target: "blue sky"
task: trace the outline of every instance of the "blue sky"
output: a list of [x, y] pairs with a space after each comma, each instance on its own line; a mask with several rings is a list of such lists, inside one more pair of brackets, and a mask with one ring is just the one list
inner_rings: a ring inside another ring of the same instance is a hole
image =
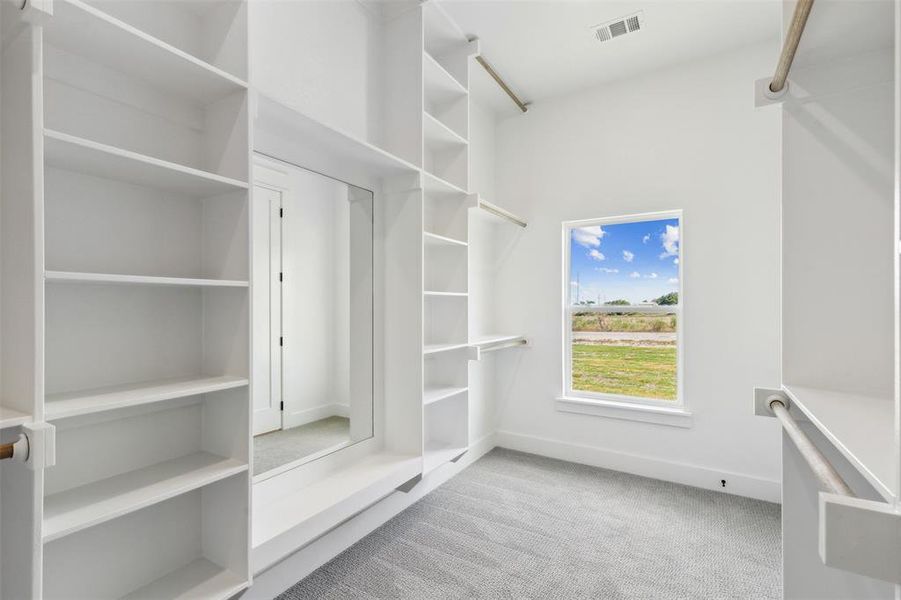
[[572, 230], [570, 242], [571, 264], [571, 299], [573, 303], [578, 302], [577, 295], [584, 301], [590, 300], [604, 302], [619, 299], [626, 299], [633, 303], [639, 303], [678, 290], [679, 264], [679, 219], [662, 219], [649, 221], [592, 226]]

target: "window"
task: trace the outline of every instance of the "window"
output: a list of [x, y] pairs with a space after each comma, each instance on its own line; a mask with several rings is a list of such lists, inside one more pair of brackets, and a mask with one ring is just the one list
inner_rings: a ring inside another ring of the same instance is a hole
[[564, 223], [565, 270], [564, 293], [564, 367], [565, 397], [678, 407], [682, 405], [680, 364], [681, 284], [681, 212], [668, 212]]

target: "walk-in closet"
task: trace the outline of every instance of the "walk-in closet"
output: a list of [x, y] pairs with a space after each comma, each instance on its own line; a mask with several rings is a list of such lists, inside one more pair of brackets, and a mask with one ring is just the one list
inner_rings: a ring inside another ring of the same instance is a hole
[[898, 0], [507, 0], [0, 0], [0, 600], [282, 600], [530, 598], [898, 599], [901, 594], [901, 5]]

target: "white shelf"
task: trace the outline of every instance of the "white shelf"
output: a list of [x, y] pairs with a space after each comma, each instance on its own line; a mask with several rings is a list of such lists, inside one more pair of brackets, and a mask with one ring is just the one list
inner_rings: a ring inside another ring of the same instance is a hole
[[419, 456], [381, 452], [353, 462], [322, 479], [301, 486], [286, 493], [280, 490], [276, 500], [266, 502], [256, 501], [258, 490], [254, 490], [253, 525], [254, 570], [259, 572], [391, 493], [399, 486], [420, 474], [422, 464]]
[[457, 350], [470, 347], [470, 344], [466, 343], [459, 343], [455, 344], [429, 344], [424, 346], [422, 354], [427, 355]]
[[427, 290], [423, 292], [424, 296], [429, 297], [468, 297], [468, 292], [453, 292], [435, 291], [431, 291]]
[[202, 105], [206, 105], [247, 88], [247, 84], [241, 80], [78, 0], [54, 0], [52, 17], [43, 23], [44, 39], [49, 44], [113, 69], [136, 77], [179, 96], [186, 97]]
[[423, 232], [424, 243], [428, 245], [445, 246], [452, 246], [467, 247], [468, 243], [467, 242], [444, 236], [428, 232]]
[[423, 74], [425, 93], [435, 104], [448, 104], [468, 95], [467, 88], [452, 75], [428, 52], [424, 52], [423, 63]]
[[165, 277], [94, 273], [67, 272], [61, 271], [45, 271], [45, 280], [49, 282], [60, 282], [138, 285], [165, 286], [204, 287], [220, 287], [245, 288], [249, 285], [247, 281]]
[[434, 448], [426, 448], [423, 459], [423, 474], [427, 474], [439, 467], [459, 457], [467, 451], [467, 447], [439, 446]]
[[19, 426], [27, 422], [31, 419], [30, 415], [8, 407], [0, 405], [0, 429], [15, 427]]
[[[336, 164], [349, 171], [362, 171], [380, 176], [389, 176], [419, 173], [419, 168], [409, 162], [349, 133], [333, 127], [305, 114], [301, 111], [262, 94], [257, 94], [257, 112], [255, 120], [255, 149], [265, 154], [280, 154], [285, 146], [279, 146], [273, 151], [267, 147], [275, 140], [289, 144], [292, 151], [304, 150], [300, 158], [305, 166], [320, 167], [323, 163]], [[303, 140], [302, 150], [295, 140]]]
[[426, 405], [459, 395], [468, 391], [468, 387], [441, 387], [439, 388], [433, 388], [424, 390], [423, 397], [423, 404]]
[[122, 600], [156, 600], [162, 598], [174, 600], [201, 599], [227, 599], [247, 587], [247, 582], [232, 572], [221, 568], [209, 561], [201, 558], [194, 561], [182, 568], [172, 572], [125, 596]]
[[47, 395], [45, 405], [45, 416], [47, 420], [53, 420], [153, 403], [246, 386], [248, 382], [247, 377], [223, 376], [169, 379], [66, 393]]
[[466, 200], [469, 194], [461, 188], [427, 171], [422, 171], [423, 179], [423, 188], [425, 193], [433, 197], [449, 200]]
[[434, 151], [438, 151], [458, 149], [460, 150], [465, 149], [468, 145], [468, 141], [438, 119], [427, 112], [423, 112], [423, 133], [425, 144]]
[[470, 341], [471, 345], [480, 347], [493, 345], [503, 343], [525, 340], [525, 336], [516, 334], [490, 334], [486, 335], [476, 336]]
[[240, 181], [110, 146], [52, 130], [44, 129], [44, 147], [45, 163], [50, 166], [100, 177], [192, 196], [206, 197], [235, 191], [248, 189], [248, 184]]
[[48, 496], [44, 501], [43, 540], [48, 542], [90, 527], [122, 516], [248, 470], [248, 466], [238, 461], [204, 452], [194, 454], [129, 472]]
[[811, 422], [869, 482], [888, 501], [893, 502], [896, 472], [891, 450], [895, 444], [893, 424], [895, 420], [893, 399], [878, 397], [785, 384], [783, 388], [795, 407], [801, 411]]

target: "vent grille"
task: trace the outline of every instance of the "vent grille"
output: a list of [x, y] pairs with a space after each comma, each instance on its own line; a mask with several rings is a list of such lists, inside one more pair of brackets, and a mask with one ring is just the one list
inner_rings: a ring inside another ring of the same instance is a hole
[[639, 12], [592, 27], [596, 39], [600, 42], [606, 42], [618, 37], [631, 33], [637, 32], [641, 30], [644, 21], [643, 12]]

